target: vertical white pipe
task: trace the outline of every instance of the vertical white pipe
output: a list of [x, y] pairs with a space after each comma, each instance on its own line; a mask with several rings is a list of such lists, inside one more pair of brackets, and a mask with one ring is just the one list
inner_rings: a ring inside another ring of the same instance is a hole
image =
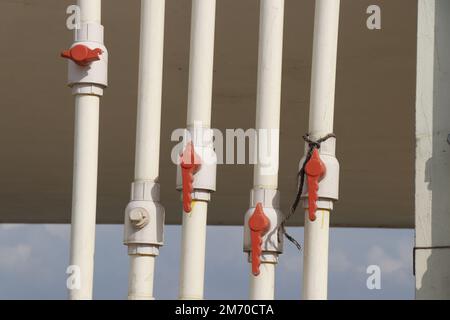
[[181, 254], [181, 259], [180, 288], [179, 295], [180, 299], [198, 300], [203, 299], [204, 281], [205, 259], [206, 234], [207, 212], [207, 202], [203, 201], [197, 201], [192, 204], [192, 211], [188, 214], [183, 211], [182, 223], [183, 221], [182, 231]]
[[154, 299], [153, 294], [154, 269], [155, 265], [155, 256], [145, 255], [130, 255], [130, 264], [128, 288], [128, 300], [150, 300]]
[[[192, 0], [190, 56], [187, 122], [187, 127], [201, 126], [209, 129], [211, 121], [211, 111], [213, 68], [216, 0]], [[203, 299], [206, 231], [207, 201], [195, 201], [189, 214], [183, 212], [182, 235], [182, 251], [179, 295], [179, 299]]]
[[[254, 167], [254, 189], [277, 189], [278, 185], [280, 109], [281, 91], [284, 10], [284, 0], [260, 0], [259, 40], [258, 57], [258, 75], [256, 117], [256, 128], [258, 132], [258, 160]], [[260, 273], [257, 277], [250, 273], [250, 299], [256, 300], [263, 299], [274, 299], [275, 266], [277, 257], [272, 261], [261, 260]]]
[[190, 54], [189, 77], [189, 86], [187, 118], [187, 128], [195, 125], [193, 124], [199, 124], [205, 128], [209, 128], [211, 120], [211, 107], [213, 74], [214, 45], [215, 23], [215, 16], [216, 0], [193, 0], [192, 4]]
[[[280, 110], [281, 88], [282, 64], [283, 31], [284, 15], [284, 0], [261, 0], [260, 5], [260, 16], [259, 33], [258, 66], [257, 102], [256, 111], [256, 128], [258, 131], [258, 154], [265, 150], [270, 149], [266, 146], [271, 146], [270, 142], [273, 142], [275, 147], [270, 153], [264, 152], [271, 155], [266, 160], [259, 157], [258, 161], [254, 168], [254, 188], [264, 188], [277, 189], [278, 183], [278, 164], [279, 158], [278, 137], [280, 125]], [[261, 135], [261, 130], [265, 130], [266, 134]]]
[[97, 180], [98, 146], [99, 118], [99, 97], [91, 95], [75, 95], [75, 135], [74, 158], [73, 186], [72, 205], [71, 232], [71, 244], [70, 265], [79, 268], [80, 284], [80, 289], [74, 288], [70, 290], [70, 299], [92, 299], [93, 276], [94, 264], [95, 230], [96, 212]]
[[80, 17], [81, 23], [96, 23], [100, 24], [101, 22], [101, 0], [78, 0], [77, 3], [81, 10], [80, 11]]
[[[140, 46], [139, 69], [138, 100], [136, 145], [135, 168], [135, 181], [152, 181], [157, 182], [159, 174], [161, 111], [164, 34], [165, 0], [141, 0], [141, 9]], [[133, 250], [130, 259], [128, 299], [153, 299], [153, 286], [155, 262], [156, 256], [139, 254], [137, 250]], [[158, 232], [149, 229], [145, 232]], [[137, 247], [146, 245], [136, 243]], [[161, 224], [155, 228], [164, 228]], [[154, 220], [149, 223], [159, 223]]]
[[254, 276], [250, 270], [250, 300], [274, 300], [275, 284], [275, 263], [261, 263], [260, 268], [260, 273], [258, 276]]
[[319, 138], [333, 131], [335, 88], [337, 51], [338, 38], [339, 14], [340, 0], [316, 0], [312, 64], [311, 85], [309, 127], [310, 133], [313, 139]]
[[308, 212], [305, 213], [305, 242], [304, 246], [303, 293], [303, 298], [311, 300], [322, 300], [327, 298], [328, 259], [329, 231], [329, 227], [330, 211], [324, 210], [316, 210], [316, 220], [313, 222], [310, 221]]
[[[75, 97], [75, 134], [72, 206], [71, 229], [71, 243], [70, 264], [79, 270], [79, 274], [73, 276], [80, 276], [80, 288], [69, 288], [69, 299], [92, 299], [94, 263], [95, 233], [96, 214], [98, 147], [99, 113], [100, 96], [91, 95], [76, 95]], [[101, 23], [101, 0], [77, 0], [80, 7], [81, 23]]]
[[[334, 103], [338, 36], [340, 0], [316, 0], [313, 49], [309, 126], [309, 132], [314, 140], [333, 132]], [[317, 209], [315, 222], [311, 222], [306, 212], [305, 217], [304, 265], [303, 280], [303, 299], [327, 299], [328, 263], [328, 244], [330, 211]]]
[[136, 154], [135, 159], [135, 180], [148, 180], [152, 181], [157, 180], [159, 173], [160, 139], [162, 82], [164, 35], [165, 0], [141, 0], [141, 7], [140, 48], [139, 65], [138, 102], [137, 117]]

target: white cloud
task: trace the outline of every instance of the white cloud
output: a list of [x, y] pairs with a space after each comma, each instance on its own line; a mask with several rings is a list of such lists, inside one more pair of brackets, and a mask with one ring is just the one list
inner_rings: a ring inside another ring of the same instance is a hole
[[387, 277], [389, 281], [393, 281], [398, 284], [406, 284], [412, 281], [411, 268], [412, 260], [411, 255], [411, 245], [401, 240], [396, 243], [393, 249], [397, 252], [390, 254], [385, 250], [379, 246], [375, 245], [370, 248], [367, 254], [367, 260], [368, 264], [374, 264], [379, 266], [382, 272], [382, 276]]
[[329, 266], [331, 271], [338, 272], [346, 272], [351, 271], [354, 267], [354, 266], [345, 252], [341, 250], [336, 250], [331, 253], [330, 258]]
[[52, 236], [65, 240], [68, 240], [70, 236], [70, 225], [61, 225], [47, 224], [45, 225], [44, 226], [45, 230]]
[[30, 260], [32, 251], [32, 247], [30, 245], [22, 244], [18, 244], [10, 247], [6, 246], [0, 246], [0, 270], [4, 271], [19, 270], [29, 265]]
[[383, 273], [393, 273], [398, 271], [405, 267], [402, 259], [398, 258], [391, 257], [384, 249], [377, 245], [373, 245], [369, 250], [367, 254], [367, 259], [368, 263], [379, 265]]
[[6, 231], [11, 230], [17, 229], [23, 226], [22, 224], [0, 224], [0, 230]]

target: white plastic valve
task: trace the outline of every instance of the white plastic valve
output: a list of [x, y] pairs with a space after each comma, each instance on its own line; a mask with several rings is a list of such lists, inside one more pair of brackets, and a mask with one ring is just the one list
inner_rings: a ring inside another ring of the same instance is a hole
[[165, 210], [159, 202], [159, 184], [147, 181], [133, 182], [132, 189], [132, 198], [125, 210], [125, 219], [124, 244], [136, 248], [134, 245], [143, 245], [145, 251], [145, 246], [153, 247], [157, 250], [151, 250], [156, 255], [159, 247], [163, 245], [164, 237], [163, 231], [165, 214]]
[[[270, 223], [269, 229], [265, 233], [262, 238], [262, 242], [261, 246], [262, 252], [262, 261], [269, 257], [271, 259], [277, 256], [272, 253], [281, 254], [283, 251], [283, 235], [278, 233], [282, 232], [279, 227], [283, 219], [283, 215], [279, 207], [279, 191], [274, 189], [252, 189], [250, 197], [250, 207], [245, 214], [244, 229], [244, 244], [243, 248], [244, 252], [250, 253], [252, 248], [251, 237], [251, 232], [249, 226], [249, 219], [254, 214], [256, 206], [258, 203], [262, 204], [264, 214], [269, 219]], [[249, 253], [249, 262], [251, 256]]]
[[69, 50], [78, 45], [82, 45], [87, 47], [92, 50], [98, 49], [102, 50], [99, 56], [99, 60], [90, 62], [87, 66], [81, 66], [69, 59], [68, 62], [68, 86], [73, 87], [73, 94], [93, 94], [101, 96], [104, 88], [106, 88], [108, 84], [108, 53], [107, 49], [104, 45], [103, 38], [103, 26], [97, 23], [82, 23], [80, 29], [76, 29], [74, 42]]
[[[200, 165], [198, 170], [194, 173], [192, 186], [193, 185], [192, 199], [197, 200], [210, 201], [210, 193], [216, 191], [216, 180], [217, 160], [217, 156], [214, 150], [213, 141], [213, 130], [205, 128], [191, 128], [186, 131], [187, 133], [186, 141], [192, 143], [195, 154], [199, 156], [200, 160]], [[181, 165], [177, 165], [176, 189], [182, 191], [183, 186]]]
[[[317, 202], [318, 209], [333, 210], [333, 202], [337, 201], [339, 197], [339, 169], [340, 171], [339, 162], [335, 156], [336, 140], [334, 137], [321, 143], [319, 151], [321, 161], [324, 163], [326, 170], [324, 175], [319, 182], [319, 188], [317, 192], [319, 199]], [[308, 196], [308, 189], [306, 177], [301, 198], [307, 200]], [[299, 170], [301, 169], [305, 160], [304, 156], [300, 161], [299, 166]], [[303, 207], [308, 209], [308, 201], [307, 201], [303, 201]], [[308, 146], [306, 146], [306, 151], [307, 153]]]

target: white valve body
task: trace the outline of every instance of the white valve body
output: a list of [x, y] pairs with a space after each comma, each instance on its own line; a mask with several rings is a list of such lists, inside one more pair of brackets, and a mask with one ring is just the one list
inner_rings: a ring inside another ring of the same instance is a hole
[[262, 250], [261, 261], [265, 261], [265, 259], [272, 259], [277, 257], [272, 253], [281, 254], [283, 251], [283, 234], [279, 234], [279, 232], [283, 232], [278, 228], [283, 220], [283, 215], [279, 207], [279, 191], [274, 189], [252, 189], [250, 199], [250, 207], [245, 215], [244, 230], [244, 244], [243, 251], [249, 253], [249, 261], [251, 261], [251, 233], [248, 222], [255, 210], [257, 203], [261, 203], [263, 207], [263, 211], [269, 220], [270, 224], [268, 231], [263, 235], [261, 247]]
[[[204, 128], [186, 129], [187, 134], [186, 143], [192, 142], [194, 151], [200, 158], [200, 166], [198, 171], [194, 173], [192, 199], [195, 200], [199, 200], [210, 201], [210, 193], [216, 191], [216, 178], [217, 156], [214, 150], [213, 143], [213, 130]], [[182, 183], [182, 172], [181, 167], [179, 164], [177, 167], [176, 190], [182, 191], [183, 186]]]
[[[339, 162], [335, 156], [336, 140], [335, 138], [331, 138], [326, 141], [322, 142], [319, 151], [321, 161], [324, 163], [326, 170], [325, 174], [319, 182], [319, 188], [317, 193], [319, 198], [317, 202], [318, 209], [333, 210], [333, 202], [338, 200], [339, 196]], [[308, 209], [308, 195], [307, 176], [305, 175], [303, 190], [301, 198], [303, 199], [303, 207]], [[305, 160], [304, 156], [300, 161], [299, 166], [299, 171], [301, 168]], [[308, 149], [308, 145], [307, 144], [305, 154]]]
[[[125, 218], [124, 241], [124, 245], [145, 245], [141, 249], [145, 251], [145, 246], [154, 247], [158, 248], [158, 247], [163, 245], [164, 237], [163, 230], [165, 214], [165, 210], [159, 202], [159, 184], [147, 181], [141, 181], [132, 183], [132, 198], [125, 210]], [[148, 216], [148, 222], [143, 228], [137, 228], [132, 222], [130, 218], [130, 213], [136, 209], [140, 209], [145, 211]], [[145, 252], [141, 252], [140, 254], [145, 254]], [[131, 246], [135, 248], [137, 246]], [[155, 255], [157, 255], [157, 249]]]
[[[71, 60], [68, 61], [68, 86], [74, 87], [73, 93], [90, 94], [102, 95], [103, 88], [107, 87], [108, 83], [107, 77], [108, 75], [108, 52], [103, 42], [103, 26], [96, 23], [82, 23], [80, 29], [75, 29], [75, 39], [71, 48], [77, 45], [84, 45], [91, 49], [100, 48], [103, 52], [99, 55], [100, 60], [90, 62], [88, 66], [80, 66]], [[92, 88], [93, 92], [86, 92], [90, 86], [95, 86], [100, 88]], [[80, 84], [82, 86], [78, 88]]]

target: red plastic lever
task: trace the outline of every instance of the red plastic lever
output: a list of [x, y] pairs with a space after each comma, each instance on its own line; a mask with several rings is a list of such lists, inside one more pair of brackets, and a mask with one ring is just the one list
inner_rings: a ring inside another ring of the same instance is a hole
[[88, 66], [91, 62], [95, 61], [100, 60], [100, 55], [104, 52], [99, 48], [91, 49], [84, 45], [80, 44], [75, 46], [68, 50], [66, 50], [61, 53], [61, 57], [69, 59], [73, 61], [77, 64], [81, 66]]
[[252, 267], [252, 272], [254, 276], [258, 276], [260, 272], [259, 268], [261, 263], [260, 258], [262, 251], [261, 247], [263, 235], [267, 232], [270, 226], [270, 221], [264, 213], [263, 208], [261, 203], [257, 203], [255, 210], [248, 222], [251, 233]]
[[200, 167], [201, 158], [195, 153], [194, 148], [191, 142], [187, 144], [185, 149], [181, 156], [182, 183], [183, 210], [187, 213], [191, 212], [192, 208], [191, 206], [192, 198], [191, 194], [193, 191], [193, 175], [197, 172]]
[[318, 196], [317, 192], [319, 188], [319, 183], [320, 179], [325, 175], [326, 169], [325, 165], [320, 158], [319, 154], [318, 149], [314, 149], [312, 155], [310, 159], [306, 164], [305, 171], [307, 176], [308, 194], [309, 218], [311, 221], [315, 221], [316, 217], [316, 213], [317, 207], [316, 201], [318, 200]]

